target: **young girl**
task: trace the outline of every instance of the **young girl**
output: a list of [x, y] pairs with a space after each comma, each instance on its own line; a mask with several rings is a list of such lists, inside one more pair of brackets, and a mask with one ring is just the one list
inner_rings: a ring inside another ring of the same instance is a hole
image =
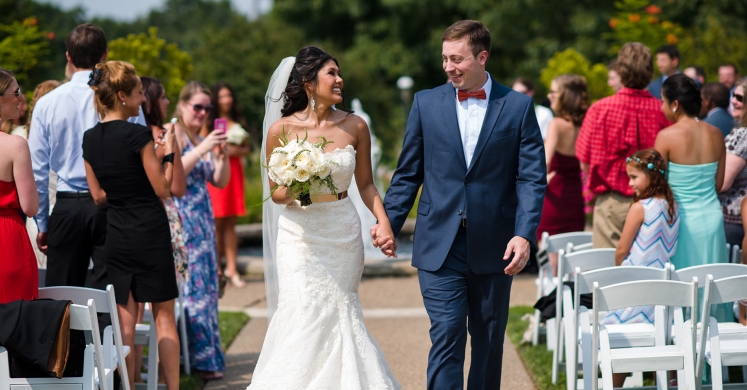
[[[624, 266], [642, 266], [662, 268], [676, 252], [679, 224], [679, 216], [672, 192], [666, 180], [666, 166], [660, 154], [655, 149], [646, 149], [637, 152], [627, 159], [626, 170], [629, 177], [629, 185], [635, 192], [615, 254], [616, 264]], [[636, 306], [609, 311], [601, 323], [605, 325], [613, 324], [654, 323], [654, 306]], [[613, 374], [614, 387], [622, 387], [627, 374]]]
[[[664, 162], [660, 154], [654, 149], [646, 149], [637, 152], [627, 159], [626, 170], [630, 179], [629, 184], [635, 193], [615, 255], [616, 264], [626, 266], [642, 266], [662, 268], [676, 252], [679, 223], [679, 216], [672, 192], [667, 182]], [[602, 323], [607, 324], [636, 323], [653, 323], [653, 307], [643, 306], [620, 309], [609, 312]]]

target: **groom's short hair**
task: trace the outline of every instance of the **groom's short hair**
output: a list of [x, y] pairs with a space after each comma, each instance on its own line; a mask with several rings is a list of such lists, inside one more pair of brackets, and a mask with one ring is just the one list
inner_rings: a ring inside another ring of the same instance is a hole
[[468, 42], [475, 57], [482, 51], [487, 51], [489, 56], [491, 51], [491, 39], [490, 32], [484, 24], [475, 20], [463, 20], [455, 23], [447, 28], [441, 37], [442, 41], [453, 40], [459, 40], [466, 36], [469, 38]]
[[616, 71], [620, 77], [622, 85], [628, 88], [641, 90], [646, 88], [652, 80], [653, 74], [653, 65], [652, 54], [649, 48], [643, 44], [638, 42], [628, 42], [620, 50], [618, 54], [617, 65]]

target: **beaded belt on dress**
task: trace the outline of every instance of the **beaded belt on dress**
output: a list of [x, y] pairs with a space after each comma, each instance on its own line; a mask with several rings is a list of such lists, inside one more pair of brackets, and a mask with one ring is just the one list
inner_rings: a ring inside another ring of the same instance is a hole
[[344, 199], [348, 197], [348, 194], [347, 190], [342, 192], [334, 194], [316, 195], [310, 195], [311, 203], [316, 203], [331, 202], [340, 200]]

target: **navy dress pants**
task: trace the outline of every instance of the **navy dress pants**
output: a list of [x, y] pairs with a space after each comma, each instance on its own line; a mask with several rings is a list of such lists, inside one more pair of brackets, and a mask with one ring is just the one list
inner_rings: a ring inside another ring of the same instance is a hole
[[[430, 333], [432, 344], [428, 359], [427, 390], [464, 390], [464, 366], [467, 332], [471, 335], [471, 361], [467, 390], [491, 390], [500, 389], [504, 335], [507, 321], [512, 277], [503, 273], [480, 275], [473, 273], [469, 267], [466, 228], [460, 228], [442, 267], [434, 272], [418, 270], [420, 288], [431, 324]], [[495, 261], [503, 261], [503, 248], [498, 248]]]

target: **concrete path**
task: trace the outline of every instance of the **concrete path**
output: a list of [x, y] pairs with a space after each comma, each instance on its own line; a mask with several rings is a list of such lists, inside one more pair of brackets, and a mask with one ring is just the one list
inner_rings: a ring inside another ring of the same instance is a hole
[[[426, 388], [426, 376], [427, 356], [431, 343], [428, 335], [429, 321], [424, 308], [416, 276], [402, 277], [384, 277], [366, 278], [361, 282], [360, 295], [366, 326], [381, 348], [395, 376], [406, 390], [418, 390]], [[252, 317], [226, 352], [227, 369], [223, 380], [208, 383], [205, 389], [244, 389], [251, 381], [252, 373], [259, 355], [267, 328], [264, 297], [264, 285], [260, 276], [246, 278], [248, 285], [244, 288], [229, 288], [220, 303], [221, 310], [246, 310]], [[503, 362], [502, 389], [529, 390], [535, 389], [514, 347], [506, 337]], [[511, 305], [533, 305], [536, 296], [532, 274], [514, 278], [511, 299]], [[469, 360], [468, 352], [465, 373], [465, 384]]]

